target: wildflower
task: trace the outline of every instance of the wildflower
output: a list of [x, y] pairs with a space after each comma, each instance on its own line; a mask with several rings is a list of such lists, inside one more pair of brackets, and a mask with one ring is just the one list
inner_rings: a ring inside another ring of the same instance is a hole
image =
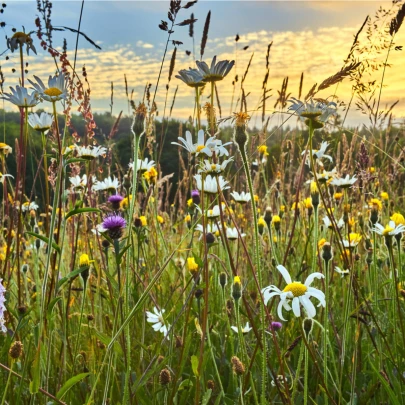
[[53, 115], [45, 112], [42, 112], [40, 116], [36, 113], [30, 113], [28, 117], [28, 121], [30, 126], [35, 130], [44, 134], [49, 131], [49, 130], [52, 126], [53, 122]]
[[121, 195], [117, 194], [113, 194], [108, 198], [108, 202], [111, 203], [112, 207], [114, 210], [118, 210], [120, 208], [121, 202], [122, 202], [124, 198]]
[[[316, 159], [321, 160], [319, 159], [325, 158], [329, 160], [330, 162], [334, 162], [331, 156], [326, 154], [325, 152], [329, 145], [329, 143], [325, 141], [321, 143], [321, 146], [319, 150], [312, 149], [312, 154], [314, 159]], [[305, 155], [306, 153], [306, 163], [309, 167], [310, 165], [310, 152], [308, 149], [308, 153], [305, 149], [301, 155]]]
[[386, 192], [381, 192], [380, 196], [382, 199], [386, 201], [389, 200], [389, 194]]
[[96, 181], [93, 186], [93, 191], [115, 191], [115, 193], [120, 186], [120, 183], [118, 179], [114, 175], [114, 178], [108, 177], [104, 180], [100, 182], [101, 181]]
[[216, 56], [213, 57], [210, 68], [205, 61], [196, 61], [196, 63], [203, 81], [206, 82], [214, 82], [222, 80], [230, 71], [234, 65], [234, 61], [230, 61], [226, 60], [216, 63]]
[[336, 266], [334, 270], [341, 275], [342, 279], [345, 276], [350, 274], [350, 271], [348, 270], [343, 270]]
[[212, 163], [208, 160], [204, 160], [204, 161], [205, 162], [200, 164], [200, 168], [197, 173], [202, 173], [214, 175], [218, 175], [222, 173], [226, 168], [226, 167], [229, 163], [233, 161], [233, 157], [229, 159], [225, 160], [221, 163]]
[[[273, 285], [266, 287], [262, 290], [265, 305], [267, 305], [268, 301], [275, 296], [280, 296], [280, 302], [277, 309], [278, 315], [280, 319], [285, 321], [282, 314], [282, 310], [283, 308], [289, 311], [292, 309], [295, 316], [300, 318], [301, 314], [300, 305], [303, 306], [309, 318], [313, 318], [316, 314], [316, 310], [310, 299], [312, 296], [318, 299], [319, 303], [319, 306], [325, 306], [325, 297], [323, 292], [312, 287], [311, 284], [315, 278], [324, 278], [324, 275], [318, 272], [313, 273], [308, 276], [304, 284], [298, 281], [293, 282], [287, 269], [283, 265], [278, 265], [277, 268], [283, 277], [287, 284], [287, 285], [282, 291], [277, 287]], [[288, 304], [291, 299], [292, 301], [292, 307]]]
[[384, 228], [381, 224], [377, 223], [376, 223], [374, 228], [372, 230], [378, 234], [384, 236], [394, 236], [399, 234], [405, 232], [405, 225], [402, 224], [396, 225], [394, 221], [392, 219]]
[[102, 224], [102, 229], [103, 229], [105, 233], [106, 231], [111, 238], [112, 239], [119, 239], [122, 237], [123, 231], [126, 226], [126, 220], [122, 217], [121, 216], [116, 214], [112, 214], [105, 217]]
[[377, 211], [382, 211], [383, 206], [381, 201], [380, 200], [376, 198], [372, 198], [369, 202], [369, 207]]
[[158, 173], [154, 167], [151, 167], [149, 170], [144, 172], [143, 176], [147, 182], [148, 181], [150, 183], [156, 183], [156, 181]]
[[160, 385], [168, 385], [171, 381], [172, 380], [170, 372], [167, 368], [165, 368], [161, 370], [159, 376], [159, 381]]
[[280, 230], [281, 220], [280, 216], [278, 215], [274, 215], [271, 222], [276, 230], [278, 231]]
[[69, 178], [69, 180], [73, 189], [83, 189], [86, 187], [87, 183], [87, 176], [85, 173], [82, 177], [78, 175]]
[[239, 276], [235, 276], [234, 278], [234, 282], [232, 286], [232, 295], [233, 299], [237, 302], [241, 297], [242, 295], [242, 291], [241, 280]]
[[332, 247], [329, 242], [325, 242], [322, 247], [322, 258], [326, 263], [330, 261], [333, 257]]
[[353, 176], [351, 179], [349, 175], [348, 175], [344, 178], [335, 178], [329, 183], [332, 185], [337, 186], [343, 188], [348, 188], [352, 186], [357, 180], [356, 176]]
[[[148, 171], [153, 167], [155, 166], [155, 161], [151, 160], [150, 162], [148, 158], [143, 159], [145, 160], [139, 159], [137, 159], [137, 171]], [[134, 164], [132, 161], [130, 164], [129, 162], [129, 167], [132, 171], [133, 170]]]
[[251, 200], [251, 194], [243, 191], [241, 193], [235, 192], [230, 193], [233, 198], [235, 201], [236, 202], [240, 204], [245, 204]]
[[205, 86], [205, 81], [204, 83], [203, 78], [199, 71], [196, 69], [189, 68], [189, 70], [185, 70], [185, 69], [179, 71], [177, 75], [175, 77], [183, 81], [184, 83], [190, 87], [194, 88], [201, 87]]
[[334, 199], [338, 201], [342, 199], [343, 195], [343, 193], [337, 192], [335, 193], [334, 194]]
[[11, 346], [9, 350], [9, 354], [11, 358], [15, 360], [19, 358], [22, 354], [23, 350], [23, 343], [20, 341], [15, 341]]
[[189, 214], [185, 216], [184, 222], [189, 223], [191, 221], [191, 217]]
[[[210, 223], [206, 224], [206, 234], [209, 233], [219, 236], [219, 229], [217, 225], [215, 224], [208, 224]], [[201, 224], [197, 224], [195, 228], [195, 230], [201, 232], [203, 235], [203, 227]], [[200, 238], [201, 239], [202, 235]]]
[[[245, 326], [246, 327], [241, 328], [241, 330], [242, 334], [246, 334], [252, 330], [253, 329], [249, 326], [249, 322], [247, 322]], [[238, 327], [236, 326], [231, 326], [231, 328], [234, 332], [238, 333]]]
[[33, 210], [35, 211], [40, 207], [34, 202], [24, 202], [22, 206], [22, 212], [25, 212]]
[[316, 177], [319, 183], [330, 183], [332, 180], [337, 174], [336, 168], [332, 169], [334, 170], [329, 171], [323, 170], [323, 172], [321, 173], [316, 173]]
[[[231, 240], [235, 240], [238, 239], [238, 233], [237, 228], [227, 228], [226, 231], [226, 235], [227, 239]], [[245, 237], [246, 235], [245, 233], [241, 233], [240, 237]]]
[[4, 333], [8, 332], [7, 331], [7, 329], [5, 326], [4, 312], [6, 311], [6, 308], [4, 304], [6, 301], [5, 295], [6, 291], [6, 290], [2, 284], [3, 279], [0, 279], [0, 331]]
[[[326, 216], [322, 218], [324, 225], [330, 229], [333, 229], [333, 225], [328, 216]], [[338, 229], [340, 229], [344, 227], [344, 221], [342, 217], [336, 224]]]
[[227, 277], [226, 273], [222, 272], [221, 272], [219, 276], [219, 283], [224, 290], [225, 285], [226, 287], [227, 281]]
[[157, 219], [158, 223], [162, 225], [163, 223], [164, 225], [164, 218], [162, 216], [158, 215], [157, 214]]
[[279, 322], [273, 321], [270, 326], [271, 330], [276, 331], [281, 329], [282, 328], [282, 324]]
[[105, 147], [97, 146], [93, 147], [89, 146], [80, 146], [76, 145], [74, 146], [77, 152], [77, 157], [82, 159], [89, 160], [93, 160], [99, 156], [103, 156], [107, 153], [107, 149]]
[[162, 309], [160, 312], [155, 306], [153, 310], [154, 314], [148, 311], [146, 311], [147, 318], [147, 322], [153, 324], [152, 327], [155, 331], [159, 331], [163, 333], [166, 338], [168, 334], [168, 329], [170, 328], [170, 324], [166, 326], [165, 320], [164, 322], [163, 314], [165, 313], [165, 309]]
[[269, 156], [268, 148], [267, 145], [259, 145], [257, 149], [259, 153], [263, 155], [264, 156]]
[[291, 100], [287, 100], [292, 103], [288, 110], [295, 111], [302, 121], [303, 121], [308, 125], [311, 120], [314, 129], [321, 128], [323, 127], [323, 123], [327, 122], [330, 117], [336, 114], [336, 103], [332, 102], [327, 103], [321, 102], [314, 102], [314, 100], [303, 102], [292, 97]]
[[404, 216], [399, 213], [395, 213], [389, 218], [394, 222], [396, 226], [401, 225], [405, 225], [405, 220]]
[[220, 215], [220, 209], [219, 205], [215, 205], [212, 209], [207, 210], [206, 213], [207, 218], [212, 219], [218, 218]]
[[247, 141], [248, 141], [248, 135], [246, 131], [247, 123], [251, 117], [246, 113], [242, 111], [238, 113], [234, 113], [235, 125], [233, 139], [234, 137], [234, 142], [237, 144], [239, 149], [242, 154], [246, 153], [245, 149]]
[[180, 137], [177, 138], [182, 144], [175, 142], [171, 142], [171, 144], [177, 145], [187, 150], [190, 154], [194, 154], [198, 156], [199, 153], [204, 153], [209, 156], [212, 157], [212, 152], [209, 146], [212, 142], [214, 138], [212, 137], [209, 138], [205, 144], [204, 130], [199, 130], [197, 136], [197, 143], [193, 143], [192, 136], [190, 131], [186, 131], [185, 139]]
[[188, 258], [187, 259], [187, 269], [192, 273], [194, 273], [198, 271], [199, 267], [198, 263], [195, 262], [195, 258], [194, 257], [190, 257]]
[[11, 93], [3, 93], [3, 96], [0, 97], [0, 99], [3, 99], [12, 103], [19, 107], [27, 108], [36, 106], [39, 101], [36, 90], [29, 94], [27, 88], [23, 87], [17, 85], [16, 88], [10, 87]]
[[[223, 191], [229, 188], [231, 187], [227, 186], [228, 182], [222, 176], [216, 177], [212, 177], [211, 175], [207, 175], [204, 180], [204, 192], [214, 194], [219, 192], [220, 190]], [[202, 178], [201, 174], [198, 174], [194, 176], [197, 184], [197, 188], [200, 192], [202, 189]]]
[[191, 195], [191, 199], [194, 204], [199, 205], [201, 201], [200, 196], [200, 194], [198, 190], [192, 190]]
[[12, 148], [8, 145], [4, 143], [0, 142], [0, 155], [8, 156], [8, 154], [12, 153]]
[[233, 366], [233, 369], [234, 373], [240, 376], [244, 374], [245, 372], [245, 367], [238, 357], [234, 356], [231, 358], [231, 362]]
[[7, 38], [7, 47], [13, 52], [23, 46], [26, 45], [27, 55], [29, 55], [29, 50], [32, 49], [32, 50], [36, 55], [36, 50], [33, 44], [33, 41], [30, 35], [25, 33], [26, 32], [16, 31], [11, 38]]
[[360, 242], [362, 239], [362, 235], [357, 233], [350, 233], [349, 236], [349, 240], [343, 240], [343, 246], [346, 248], [353, 248], [357, 246]]
[[49, 76], [48, 82], [48, 86], [45, 86], [41, 79], [34, 75], [36, 83], [30, 80], [28, 80], [37, 92], [39, 96], [47, 101], [51, 102], [55, 102], [59, 100], [65, 99], [67, 96], [67, 91], [66, 87], [67, 77], [62, 73], [53, 77]]

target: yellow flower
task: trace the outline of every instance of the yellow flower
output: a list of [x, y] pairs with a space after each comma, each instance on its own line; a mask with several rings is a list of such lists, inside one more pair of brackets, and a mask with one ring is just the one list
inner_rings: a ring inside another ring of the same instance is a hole
[[371, 174], [375, 173], [375, 168], [374, 167], [370, 167], [369, 170], [369, 171]]
[[349, 236], [349, 242], [351, 246], [355, 246], [361, 241], [362, 237], [362, 235], [357, 233], [350, 233]]
[[191, 257], [187, 258], [187, 267], [190, 272], [193, 273], [197, 272], [199, 267], [197, 263], [195, 261], [194, 257]]
[[343, 193], [336, 192], [334, 195], [334, 199], [338, 201], [342, 199], [343, 195]]
[[280, 208], [280, 212], [284, 213], [285, 211], [285, 205], [281, 205]]
[[269, 154], [267, 149], [269, 148], [265, 145], [260, 145], [257, 149], [259, 153], [265, 155], [263, 156], [268, 156]]
[[144, 179], [151, 183], [156, 183], [156, 179], [158, 174], [155, 168], [153, 167], [150, 168], [150, 169], [143, 174]]
[[164, 218], [162, 216], [158, 215], [157, 216], [157, 220], [159, 224], [163, 224], [164, 222]]
[[185, 218], [184, 221], [185, 222], [187, 223], [191, 221], [191, 215], [188, 214]]
[[387, 201], [389, 198], [389, 194], [386, 192], [381, 192], [380, 196], [383, 200]]
[[383, 236], [386, 236], [387, 235], [394, 230], [394, 228], [390, 226], [389, 225], [388, 223], [382, 233]]
[[191, 198], [187, 200], [187, 205], [188, 207], [192, 207], [193, 205], [193, 199]]
[[395, 213], [389, 218], [394, 222], [396, 226], [401, 225], [405, 225], [405, 219], [403, 215], [399, 213]]
[[[292, 205], [291, 211], [292, 209], [293, 211], [296, 210], [296, 203], [295, 201]], [[298, 202], [298, 208], [299, 210], [302, 206], [302, 203], [300, 202]]]
[[321, 249], [324, 245], [326, 243], [326, 239], [325, 238], [321, 238], [323, 239], [319, 240], [318, 244], [318, 248]]
[[241, 285], [241, 280], [239, 276], [235, 276], [234, 279], [234, 284], [238, 284]]
[[372, 198], [369, 202], [369, 204], [370, 208], [374, 209], [378, 211], [382, 211], [382, 203], [379, 199], [375, 198]]
[[89, 267], [91, 262], [88, 255], [86, 254], [82, 254], [79, 259], [79, 266], [82, 267]]
[[313, 200], [309, 197], [310, 198], [306, 198], [303, 203], [304, 203], [305, 208], [309, 209], [312, 208], [313, 208], [312, 201]]
[[350, 218], [348, 222], [349, 226], [354, 227], [356, 223], [356, 221], [353, 217], [351, 218]]
[[132, 195], [129, 195], [129, 197], [125, 197], [121, 202], [120, 205], [121, 209], [127, 209], [129, 207], [129, 203], [132, 199]]
[[319, 193], [317, 185], [315, 181], [312, 181], [310, 185], [310, 190], [311, 194]]
[[258, 220], [258, 225], [259, 227], [263, 227], [267, 224], [266, 223], [263, 217], [260, 217]]
[[258, 195], [255, 194], [254, 197], [254, 201], [257, 202], [259, 201], [259, 199]]
[[273, 224], [278, 223], [282, 220], [281, 219], [280, 216], [276, 215], [275, 214], [272, 218], [272, 222]]
[[0, 153], [6, 156], [10, 153], [12, 153], [12, 148], [8, 145], [4, 143], [0, 142]]
[[141, 221], [142, 226], [147, 226], [147, 220], [146, 216], [140, 216], [139, 218]]

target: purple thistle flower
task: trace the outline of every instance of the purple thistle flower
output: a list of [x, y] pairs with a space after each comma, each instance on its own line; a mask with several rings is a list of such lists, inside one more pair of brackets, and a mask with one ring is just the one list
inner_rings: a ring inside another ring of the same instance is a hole
[[271, 322], [271, 327], [270, 325], [271, 330], [276, 331], [280, 330], [282, 328], [282, 324], [279, 322]]
[[192, 190], [191, 195], [193, 202], [193, 203], [197, 205], [200, 204], [200, 194], [198, 190]]
[[114, 239], [118, 239], [122, 236], [123, 232], [123, 230], [126, 226], [126, 220], [122, 217], [119, 215], [115, 214], [111, 214], [111, 215], [106, 216], [103, 221], [102, 226], [108, 233], [111, 238]]
[[117, 194], [113, 195], [111, 195], [108, 199], [108, 203], [109, 201], [112, 205], [113, 209], [119, 209], [121, 201], [124, 199], [121, 195]]

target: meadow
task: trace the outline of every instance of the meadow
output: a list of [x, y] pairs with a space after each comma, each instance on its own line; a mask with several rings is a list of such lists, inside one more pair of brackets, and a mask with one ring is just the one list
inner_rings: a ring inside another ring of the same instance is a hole
[[[129, 111], [113, 115], [114, 90], [111, 83], [111, 112], [92, 113], [92, 71], [78, 65], [75, 52], [53, 42], [52, 2], [38, 0], [38, 13], [29, 29], [10, 27], [5, 46], [18, 62], [13, 81], [0, 69], [2, 132], [0, 145], [1, 219], [0, 259], [0, 405], [39, 404], [171, 404], [316, 404], [355, 405], [378, 404], [405, 405], [405, 268], [403, 256], [405, 161], [404, 123], [395, 115], [397, 104], [385, 105], [383, 83], [390, 73], [389, 57], [398, 47], [395, 41], [405, 15], [405, 5], [398, 1], [364, 21], [347, 46], [347, 57], [331, 76], [303, 91], [304, 73], [297, 89], [290, 88], [287, 77], [278, 91], [270, 90], [272, 41], [267, 48], [259, 101], [254, 103], [246, 84], [251, 62], [240, 77], [233, 72], [238, 59], [206, 58], [211, 15], [199, 16], [203, 39], [194, 50], [191, 68], [176, 70], [176, 54], [182, 51], [180, 33], [195, 39], [194, 1], [168, 0], [168, 13], [156, 28], [168, 35], [159, 75], [146, 84], [143, 96], [136, 101], [126, 87]], [[176, 119], [176, 94], [169, 100], [169, 84], [175, 81], [180, 89], [193, 89], [188, 120]], [[26, 67], [27, 54], [35, 58], [39, 52], [49, 60], [49, 70], [33, 76]], [[233, 76], [229, 115], [225, 111], [220, 82]], [[350, 110], [362, 112], [363, 125], [351, 128], [345, 121]], [[80, 14], [77, 28], [68, 30], [96, 48], [98, 44], [80, 30]], [[343, 82], [351, 83], [350, 97], [341, 97], [338, 90]], [[158, 94], [165, 95], [164, 105], [155, 101]], [[167, 85], [161, 71], [168, 67]], [[380, 81], [369, 79], [371, 71]], [[6, 3], [0, 10], [7, 16]]]

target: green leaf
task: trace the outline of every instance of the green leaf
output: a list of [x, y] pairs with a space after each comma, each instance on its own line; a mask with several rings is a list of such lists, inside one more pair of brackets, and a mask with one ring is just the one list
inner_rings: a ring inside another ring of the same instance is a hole
[[56, 399], [61, 399], [73, 386], [91, 374], [88, 372], [86, 373], [82, 373], [75, 376], [69, 379], [62, 387], [58, 392], [56, 395]]
[[211, 397], [212, 391], [211, 389], [208, 389], [205, 393], [202, 399], [201, 405], [207, 405]]
[[197, 356], [193, 355], [192, 354], [191, 359], [192, 369], [195, 376], [199, 377], [198, 368], [199, 360]]
[[[34, 232], [26, 231], [26, 233], [39, 239], [46, 243], [48, 246], [49, 244], [49, 239], [46, 237], [42, 235], [38, 234]], [[52, 247], [60, 254], [61, 252], [61, 248], [54, 242], [52, 242]]]
[[193, 386], [193, 384], [191, 380], [190, 379], [186, 379], [184, 380], [180, 383], [180, 384], [178, 388], [178, 391], [188, 388], [194, 387]]
[[57, 297], [53, 299], [52, 300], [49, 305], [47, 312], [48, 316], [48, 320], [50, 318], [54, 307], [57, 303], [59, 301], [63, 298], [59, 296], [60, 297]]
[[67, 213], [65, 217], [66, 220], [72, 216], [83, 213], [91, 212], [100, 213], [101, 211], [101, 210], [96, 208], [92, 208], [86, 207], [88, 208], [77, 208]]
[[31, 394], [35, 394], [39, 392], [40, 384], [40, 344], [39, 344], [37, 349], [33, 363], [31, 369], [32, 375], [32, 379], [29, 385], [29, 389]]
[[80, 274], [85, 270], [88, 268], [84, 267], [83, 268], [79, 268], [71, 272], [64, 277], [59, 280], [57, 284], [57, 289], [58, 289], [70, 279]]
[[400, 405], [400, 404], [395, 394], [392, 390], [390, 386], [385, 379], [380, 373], [374, 366], [371, 360], [369, 361], [370, 365], [374, 372], [377, 377], [384, 387], [384, 388], [388, 395], [391, 401], [390, 403], [393, 405]]

